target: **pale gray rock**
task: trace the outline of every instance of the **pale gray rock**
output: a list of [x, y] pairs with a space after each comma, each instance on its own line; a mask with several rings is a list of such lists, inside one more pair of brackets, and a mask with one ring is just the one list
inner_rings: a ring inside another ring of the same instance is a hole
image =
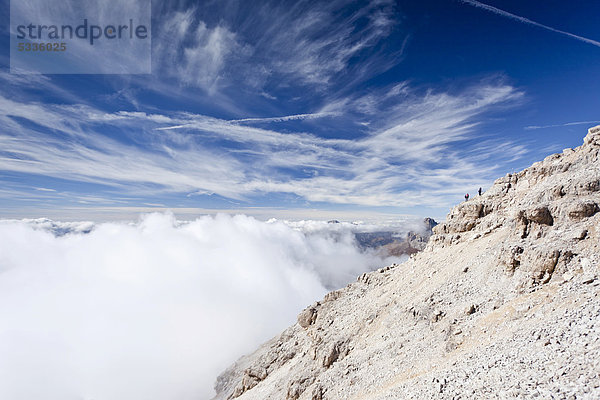
[[600, 210], [599, 206], [595, 202], [587, 200], [589, 201], [577, 201], [572, 204], [569, 208], [568, 214], [571, 219], [578, 221], [592, 216]]
[[433, 228], [434, 234], [423, 251], [415, 254], [405, 263], [392, 265], [360, 276], [357, 281], [328, 295], [302, 312], [297, 323], [249, 355], [241, 358], [217, 379], [215, 399], [379, 400], [406, 399], [600, 399], [600, 211], [600, 130], [599, 126], [589, 130], [582, 146], [549, 156], [523, 171], [500, 178], [482, 195], [453, 207], [444, 223]]
[[297, 320], [299, 325], [304, 328], [307, 328], [315, 322], [317, 315], [317, 308], [316, 306], [313, 306], [306, 308], [303, 312], [299, 314]]

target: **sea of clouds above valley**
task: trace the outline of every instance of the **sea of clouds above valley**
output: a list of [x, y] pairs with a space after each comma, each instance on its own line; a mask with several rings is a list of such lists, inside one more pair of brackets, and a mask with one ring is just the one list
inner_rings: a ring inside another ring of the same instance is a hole
[[[207, 216], [188, 222], [177, 221], [172, 214], [149, 214], [132, 223], [61, 223], [48, 220], [0, 220], [0, 354], [0, 398], [89, 399], [122, 399], [211, 398], [215, 376], [237, 358], [276, 334], [294, 321], [299, 311], [332, 289], [344, 286], [363, 272], [399, 261], [359, 247], [353, 233], [391, 228], [370, 224], [330, 223], [319, 221], [262, 221], [243, 215], [231, 216], [225, 215]], [[404, 227], [392, 227], [398, 232], [415, 226], [403, 221]]]

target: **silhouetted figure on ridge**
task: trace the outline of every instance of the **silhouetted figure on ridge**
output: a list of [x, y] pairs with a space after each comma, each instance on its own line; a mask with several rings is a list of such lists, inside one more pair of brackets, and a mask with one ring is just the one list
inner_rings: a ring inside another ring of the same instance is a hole
[[480, 197], [482, 194], [482, 189], [481, 186], [478, 190], [478, 193]]
[[468, 192], [466, 195], [465, 193], [465, 201], [468, 201], [469, 197], [469, 196]]

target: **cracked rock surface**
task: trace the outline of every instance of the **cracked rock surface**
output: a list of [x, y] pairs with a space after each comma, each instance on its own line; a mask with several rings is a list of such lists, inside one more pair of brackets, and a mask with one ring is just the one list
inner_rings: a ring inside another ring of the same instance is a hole
[[425, 250], [412, 256], [407, 262], [362, 275], [353, 283], [328, 295], [302, 312], [296, 323], [249, 355], [243, 357], [218, 377], [215, 399], [265, 400], [269, 399], [330, 400], [353, 399], [457, 399], [487, 398], [599, 399], [600, 392], [600, 126], [589, 130], [582, 146], [552, 155], [520, 172], [498, 179], [486, 193], [452, 208], [444, 224], [437, 225]]

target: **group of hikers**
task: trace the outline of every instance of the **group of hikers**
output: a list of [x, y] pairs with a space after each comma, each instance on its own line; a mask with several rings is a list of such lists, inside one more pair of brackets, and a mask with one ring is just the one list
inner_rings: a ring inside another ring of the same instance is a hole
[[[469, 193], [466, 193], [465, 196], [465, 201], [468, 201], [469, 199]], [[480, 197], [482, 194], [482, 189], [481, 187], [478, 189], [478, 193]]]

